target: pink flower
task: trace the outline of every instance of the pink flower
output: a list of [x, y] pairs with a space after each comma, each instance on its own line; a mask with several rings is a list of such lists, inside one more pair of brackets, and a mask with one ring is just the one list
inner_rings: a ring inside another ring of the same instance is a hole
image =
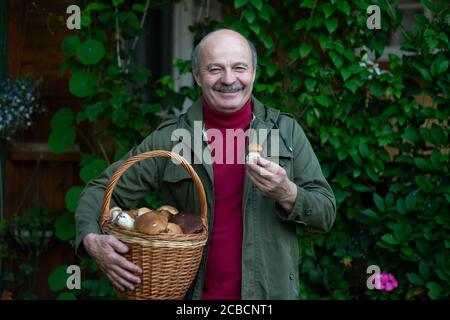
[[386, 273], [382, 273], [380, 274], [375, 276], [375, 287], [377, 290], [390, 292], [397, 288], [398, 284], [397, 280], [395, 278], [392, 274]]

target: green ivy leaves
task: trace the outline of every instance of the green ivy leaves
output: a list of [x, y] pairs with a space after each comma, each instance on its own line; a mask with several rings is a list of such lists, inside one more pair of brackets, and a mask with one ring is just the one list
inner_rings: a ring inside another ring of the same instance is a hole
[[67, 284], [66, 283], [69, 276], [69, 275], [66, 271], [68, 266], [66, 265], [62, 265], [53, 270], [48, 279], [48, 284], [51, 290], [56, 292], [59, 291], [63, 290], [67, 288]]
[[73, 125], [74, 119], [74, 115], [71, 109], [66, 107], [56, 113], [53, 117], [51, 123], [51, 128], [52, 130], [48, 142], [50, 149], [56, 153], [61, 153], [69, 149], [74, 144], [76, 137], [76, 131]]
[[75, 224], [74, 215], [71, 213], [65, 213], [58, 217], [58, 218], [55, 223], [55, 234], [57, 238], [63, 241], [67, 241], [74, 238], [75, 236]]
[[306, 58], [310, 53], [312, 51], [313, 47], [311, 44], [307, 43], [302, 43], [299, 48], [300, 57], [302, 58]]
[[101, 159], [95, 159], [89, 163], [82, 168], [80, 172], [80, 176], [83, 181], [83, 182], [87, 183], [91, 180], [98, 177], [107, 167], [107, 164], [105, 160]]
[[84, 98], [93, 95], [96, 91], [96, 85], [98, 80], [97, 75], [80, 70], [74, 72], [69, 82], [69, 89], [72, 94], [80, 98]]
[[69, 57], [75, 55], [80, 44], [80, 40], [79, 36], [75, 35], [72, 35], [65, 38], [62, 45], [63, 52]]
[[431, 65], [431, 72], [434, 76], [438, 76], [443, 74], [447, 71], [449, 63], [449, 62], [443, 53], [439, 53], [436, 58]]
[[82, 187], [78, 186], [72, 186], [66, 194], [65, 199], [67, 209], [71, 212], [74, 213], [77, 206], [79, 197], [83, 189]]
[[77, 48], [77, 55], [81, 62], [85, 65], [92, 65], [97, 63], [101, 61], [105, 54], [105, 49], [102, 43], [96, 40], [92, 39], [88, 39], [80, 44]]
[[329, 18], [324, 20], [324, 23], [329, 33], [333, 33], [336, 30], [338, 26], [338, 19], [334, 17], [333, 18]]
[[65, 38], [62, 45], [63, 52], [69, 57], [75, 56], [79, 59], [82, 64], [87, 66], [94, 65], [98, 63], [102, 60], [105, 55], [105, 48], [102, 42], [88, 37], [85, 41], [81, 42], [78, 35], [72, 35]]

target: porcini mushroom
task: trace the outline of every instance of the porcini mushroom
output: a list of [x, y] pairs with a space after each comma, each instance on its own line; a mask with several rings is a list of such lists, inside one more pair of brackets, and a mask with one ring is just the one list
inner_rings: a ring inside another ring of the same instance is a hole
[[248, 157], [248, 163], [253, 163], [253, 164], [257, 163], [257, 160], [260, 155], [260, 152], [262, 152], [262, 146], [258, 144], [249, 144], [248, 149], [249, 150]]
[[169, 222], [174, 223], [180, 226], [184, 234], [190, 234], [201, 231], [203, 226], [203, 224], [202, 220], [198, 214], [194, 213], [181, 212], [176, 215], [172, 215]]
[[127, 213], [134, 219], [136, 219], [138, 216], [138, 210], [136, 209], [130, 209]]
[[128, 230], [133, 230], [134, 228], [134, 226], [135, 220], [126, 213], [125, 212], [121, 212], [116, 218], [114, 221], [121, 227]]
[[168, 223], [167, 227], [165, 231], [166, 233], [171, 234], [183, 234], [183, 232], [180, 226], [174, 223]]
[[135, 229], [140, 232], [147, 234], [152, 235], [158, 234], [166, 230], [168, 223], [168, 218], [161, 214], [157, 214], [153, 211], [151, 212], [147, 212], [141, 215], [136, 219], [135, 224]]
[[122, 212], [122, 209], [120, 207], [116, 206], [112, 208], [111, 208], [109, 212], [110, 214], [111, 221], [114, 221], [118, 215]]
[[171, 214], [174, 215], [178, 213], [179, 212], [175, 207], [168, 205], [162, 205], [164, 206], [160, 206], [157, 210], [158, 211], [163, 211], [163, 210], [167, 211]]
[[152, 210], [146, 207], [142, 207], [138, 209], [137, 212], [137, 216], [143, 215], [143, 214], [147, 212], [152, 211]]

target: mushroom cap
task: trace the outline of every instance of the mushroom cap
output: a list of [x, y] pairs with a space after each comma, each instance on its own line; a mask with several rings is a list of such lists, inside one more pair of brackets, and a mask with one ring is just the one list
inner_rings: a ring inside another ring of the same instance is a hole
[[203, 223], [202, 220], [199, 215], [195, 213], [181, 212], [176, 215], [172, 215], [170, 218], [169, 222], [174, 223], [180, 226], [184, 234], [190, 234], [195, 233], [201, 231], [203, 227]]
[[134, 229], [134, 225], [135, 221], [130, 215], [125, 212], [121, 212], [117, 217], [115, 220], [117, 225], [125, 229], [132, 230]]
[[263, 149], [263, 147], [259, 144], [252, 143], [248, 145], [248, 148], [249, 152], [258, 152], [258, 153], [262, 151]]
[[157, 210], [158, 211], [162, 211], [164, 210], [169, 212], [173, 215], [178, 214], [179, 210], [174, 207], [169, 205], [162, 205], [164, 206], [160, 206]]
[[119, 214], [123, 211], [122, 210], [120, 207], [116, 206], [112, 208], [111, 208], [109, 212], [111, 220], [115, 220], [118, 214]]
[[134, 208], [132, 209], [131, 209], [127, 212], [130, 217], [133, 217], [131, 218], [136, 219], [138, 216], [138, 210]]
[[161, 215], [165, 217], [169, 220], [171, 219], [169, 218], [173, 215], [168, 211], [166, 210], [163, 210], [159, 211], [151, 211], [154, 212], [156, 214]]
[[166, 230], [168, 224], [168, 220], [166, 216], [153, 211], [147, 212], [139, 216], [138, 217], [135, 222], [135, 229], [140, 232], [147, 234], [153, 235], [158, 234]]
[[139, 216], [147, 212], [152, 211], [152, 210], [146, 207], [142, 207], [138, 209], [137, 212], [137, 216]]
[[166, 233], [171, 234], [183, 234], [183, 232], [180, 226], [174, 223], [168, 223], [166, 230]]

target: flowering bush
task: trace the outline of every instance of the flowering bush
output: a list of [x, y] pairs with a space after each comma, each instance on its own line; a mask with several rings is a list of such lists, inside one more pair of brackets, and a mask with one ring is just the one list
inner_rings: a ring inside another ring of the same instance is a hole
[[16, 79], [9, 79], [1, 83], [0, 84], [0, 139], [10, 140], [18, 131], [26, 129], [32, 125], [32, 118], [37, 114], [45, 112], [45, 108], [40, 105], [40, 95], [38, 87], [39, 83], [37, 79], [30, 77], [21, 77]]
[[375, 287], [377, 290], [389, 292], [394, 290], [394, 289], [398, 287], [398, 283], [396, 279], [393, 274], [387, 273], [382, 273], [380, 274], [375, 276]]

